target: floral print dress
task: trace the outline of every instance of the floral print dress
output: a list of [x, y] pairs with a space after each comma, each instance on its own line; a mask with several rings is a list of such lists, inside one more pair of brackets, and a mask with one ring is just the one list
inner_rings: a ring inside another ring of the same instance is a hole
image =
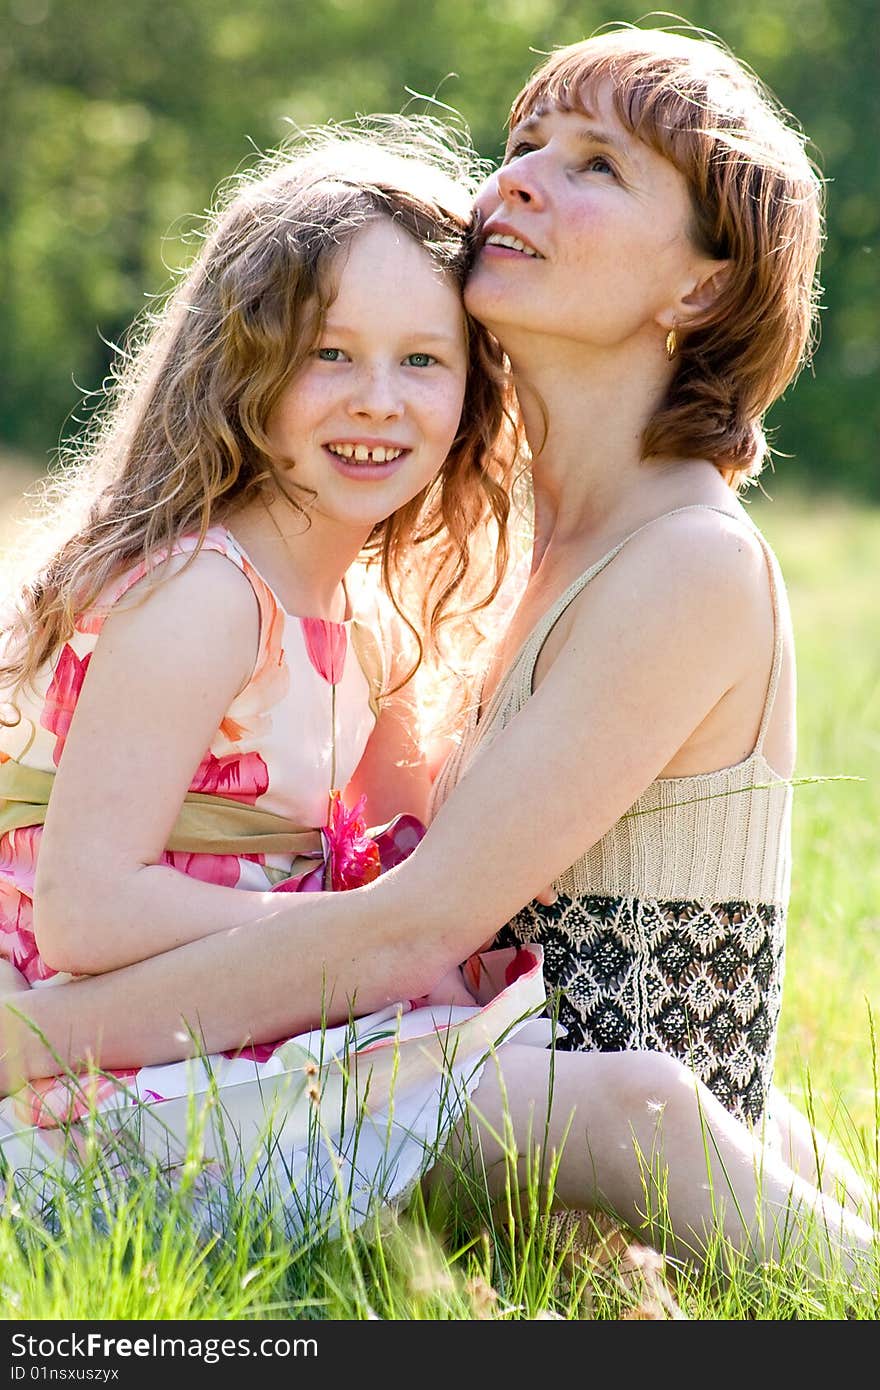
[[[150, 1156], [172, 1175], [198, 1149], [207, 1189], [232, 1169], [238, 1186], [249, 1183], [272, 1197], [300, 1230], [336, 1218], [338, 1194], [346, 1194], [349, 1221], [361, 1220], [374, 1201], [400, 1195], [418, 1177], [475, 1082], [487, 1054], [501, 1036], [517, 1030], [544, 1000], [539, 952], [494, 952], [472, 976], [476, 1005], [424, 1007], [407, 1000], [347, 1024], [232, 1053], [130, 1071], [48, 1079], [0, 1102], [0, 1151], [8, 1169], [39, 1176], [58, 1168], [75, 1171], [97, 1128], [111, 1169]], [[259, 606], [261, 639], [252, 677], [230, 706], [193, 777], [189, 791], [209, 806], [214, 799], [267, 812], [312, 835], [315, 847], [303, 854], [166, 850], [161, 861], [189, 876], [233, 889], [298, 892], [357, 887], [405, 857], [417, 845], [424, 827], [407, 815], [371, 834], [365, 828], [363, 802], [347, 809], [338, 791], [353, 775], [375, 725], [384, 673], [376, 614], [339, 623], [288, 614], [229, 531], [217, 526], [208, 532], [201, 548], [221, 553], [249, 579]], [[30, 692], [16, 699], [23, 718], [12, 728], [0, 727], [0, 787], [5, 764], [47, 775], [57, 769], [93, 651], [109, 611], [147, 572], [143, 563], [121, 576], [77, 622], [75, 631]], [[19, 825], [0, 836], [0, 952], [38, 989], [66, 980], [42, 960], [33, 935], [33, 895], [42, 824]], [[182, 537], [171, 553], [189, 555], [199, 546], [196, 537]]]

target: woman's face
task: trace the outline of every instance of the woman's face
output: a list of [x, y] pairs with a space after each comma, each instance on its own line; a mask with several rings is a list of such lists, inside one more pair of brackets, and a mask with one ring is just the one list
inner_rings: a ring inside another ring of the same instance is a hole
[[627, 131], [616, 116], [607, 88], [598, 88], [588, 114], [551, 108], [535, 113], [511, 131], [504, 163], [479, 192], [476, 205], [482, 222], [482, 244], [466, 290], [465, 305], [510, 351], [526, 333], [613, 349], [636, 335], [651, 334], [660, 346], [671, 324], [685, 316], [681, 303], [715, 263], [693, 246], [689, 231], [693, 214], [685, 178], [671, 163]]

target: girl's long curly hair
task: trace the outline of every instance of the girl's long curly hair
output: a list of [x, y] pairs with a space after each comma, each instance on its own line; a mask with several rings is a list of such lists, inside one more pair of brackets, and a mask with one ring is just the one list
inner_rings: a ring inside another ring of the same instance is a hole
[[691, 195], [693, 243], [707, 254], [730, 263], [731, 271], [712, 309], [695, 324], [679, 332], [675, 371], [667, 393], [647, 427], [643, 441], [644, 457], [678, 455], [711, 459], [733, 487], [758, 473], [768, 452], [762, 417], [807, 361], [816, 337], [817, 268], [823, 233], [823, 185], [805, 151], [803, 136], [772, 95], [736, 58], [714, 41], [669, 30], [626, 26], [605, 31], [552, 53], [516, 97], [510, 115], [511, 129], [535, 112], [549, 108], [585, 112], [598, 86], [608, 84], [616, 114], [627, 130], [669, 160], [686, 179]]
[[[389, 217], [418, 243], [455, 286], [463, 287], [471, 257], [471, 203], [484, 170], [466, 140], [427, 118], [383, 117], [304, 132], [228, 182], [208, 218], [201, 250], [159, 311], [135, 326], [115, 368], [103, 407], [83, 436], [65, 449], [64, 466], [43, 500], [53, 539], [48, 557], [30, 573], [5, 629], [0, 678], [7, 701], [30, 682], [73, 631], [77, 616], [95, 604], [108, 582], [144, 558], [152, 570], [184, 533], [200, 536], [256, 496], [281, 491], [295, 508], [307, 513], [309, 504], [296, 484], [295, 461], [276, 457], [265, 431], [274, 404], [315, 346], [330, 299], [331, 266], [358, 231], [375, 218]], [[469, 371], [459, 431], [438, 477], [415, 498], [373, 529], [363, 558], [380, 565], [383, 583], [414, 636], [419, 655], [436, 651], [441, 628], [487, 607], [498, 591], [508, 561], [509, 480], [519, 442], [503, 355], [484, 328], [467, 318]]]

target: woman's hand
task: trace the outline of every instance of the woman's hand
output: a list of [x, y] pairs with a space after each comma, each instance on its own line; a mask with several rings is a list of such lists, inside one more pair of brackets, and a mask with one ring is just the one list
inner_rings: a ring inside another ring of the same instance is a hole
[[473, 1005], [477, 1002], [465, 985], [460, 966], [456, 967], [441, 978], [426, 995], [412, 1001], [415, 1007], [460, 1005], [467, 1006]]

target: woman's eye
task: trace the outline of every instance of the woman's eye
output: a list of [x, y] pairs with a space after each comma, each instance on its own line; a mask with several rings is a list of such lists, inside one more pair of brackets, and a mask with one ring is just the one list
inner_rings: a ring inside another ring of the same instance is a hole
[[609, 174], [613, 176], [616, 174], [616, 170], [609, 160], [605, 156], [599, 155], [594, 155], [585, 163], [583, 167], [585, 171], [589, 171]]
[[525, 141], [518, 141], [510, 146], [505, 154], [505, 163], [515, 158], [532, 151], [538, 147]]
[[408, 355], [404, 360], [410, 366], [421, 368], [429, 367], [437, 362], [437, 359], [431, 355], [423, 352], [416, 352]]
[[338, 362], [344, 359], [344, 354], [341, 349], [332, 347], [324, 347], [318, 349], [316, 353], [318, 360], [326, 362]]

